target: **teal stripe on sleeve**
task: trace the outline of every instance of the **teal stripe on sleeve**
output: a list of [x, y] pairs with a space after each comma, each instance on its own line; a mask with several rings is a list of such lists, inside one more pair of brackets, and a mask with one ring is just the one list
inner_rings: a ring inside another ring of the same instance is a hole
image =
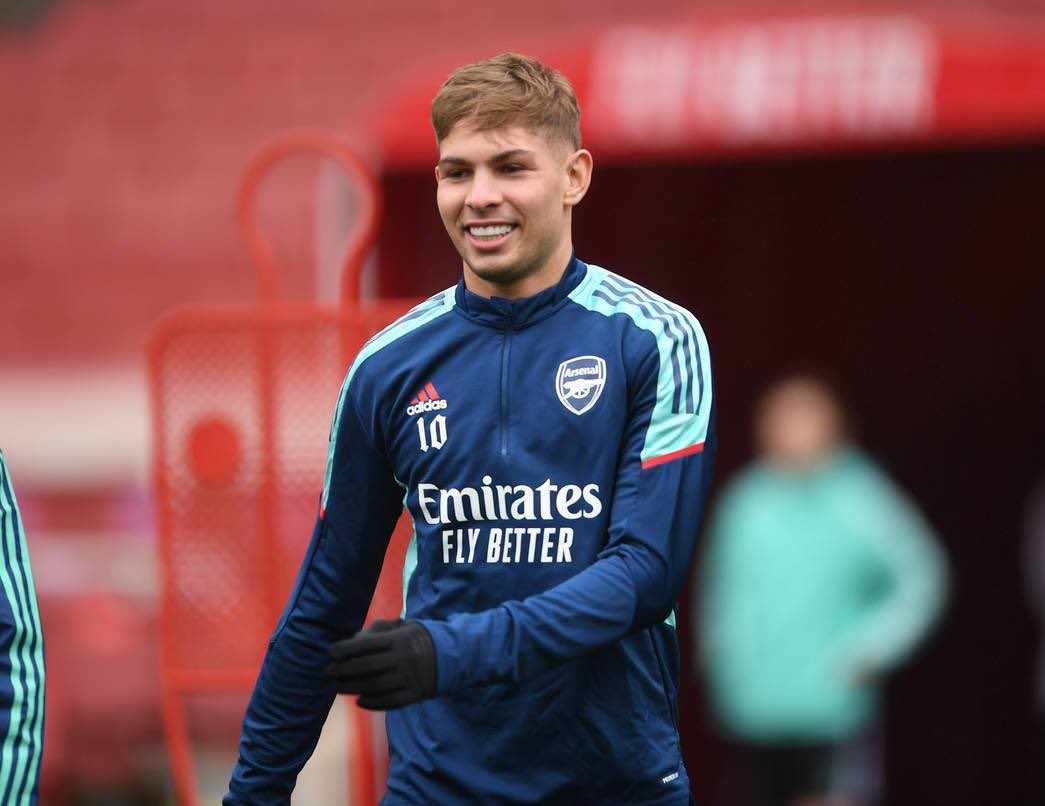
[[417, 532], [415, 527], [412, 532], [404, 561], [402, 587], [403, 585], [402, 596], [403, 602], [400, 618], [407, 619], [407, 597], [409, 584], [416, 570], [418, 561]]
[[325, 510], [329, 494], [334, 455], [341, 415], [350, 384], [358, 368], [371, 356], [409, 333], [451, 311], [455, 304], [455, 287], [451, 287], [417, 306], [368, 341], [356, 356], [342, 384], [339, 394], [328, 442], [328, 454], [320, 509]]
[[[659, 355], [659, 369], [657, 383], [657, 397], [641, 456], [643, 462], [687, 449], [704, 442], [709, 428], [712, 397], [710, 360], [707, 342], [699, 322], [689, 311], [598, 266], [589, 265], [586, 277], [569, 295], [572, 300], [587, 309], [609, 317], [618, 314], [627, 315], [636, 326], [654, 335]], [[642, 294], [670, 311], [673, 317], [686, 323], [688, 332], [696, 338], [697, 365], [693, 369], [673, 355], [679, 340], [671, 325], [671, 318], [653, 314], [632, 296], [622, 297], [618, 293], [605, 293], [607, 277], [614, 286], [623, 282], [641, 290]], [[695, 413], [676, 405], [684, 390], [696, 388], [698, 394]]]
[[23, 732], [24, 739], [23, 748], [28, 761], [23, 781], [17, 791], [21, 792], [21, 802], [28, 803], [36, 788], [43, 748], [44, 685], [45, 681], [43, 635], [37, 596], [24, 529], [12, 484], [5, 468], [3, 482], [15, 516], [12, 524], [15, 530], [15, 554], [12, 560], [15, 573], [13, 582], [21, 585], [23, 609], [29, 629], [23, 639], [23, 657], [27, 659], [26, 694], [28, 702], [27, 719]]
[[0, 562], [0, 583], [12, 612], [15, 632], [9, 652], [12, 698], [8, 728], [0, 754], [0, 798], [6, 803], [29, 803], [36, 784], [42, 747], [42, 726], [44, 687], [44, 661], [41, 629], [35, 587], [29, 562], [29, 556], [17, 503], [3, 458], [0, 453], [0, 534], [3, 540], [4, 562]]
[[[407, 619], [407, 598], [409, 584], [416, 570], [418, 562], [417, 549], [417, 532], [412, 520], [412, 532], [405, 556], [402, 577], [402, 607], [400, 618]], [[408, 487], [397, 479], [396, 483], [404, 490], [403, 507], [412, 518], [407, 502], [409, 494]]]

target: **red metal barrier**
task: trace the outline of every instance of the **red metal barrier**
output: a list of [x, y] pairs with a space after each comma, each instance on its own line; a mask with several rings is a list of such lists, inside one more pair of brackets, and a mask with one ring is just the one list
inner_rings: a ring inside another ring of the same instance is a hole
[[[338, 389], [349, 361], [366, 339], [408, 310], [417, 300], [358, 301], [362, 262], [377, 229], [378, 203], [376, 187], [363, 162], [333, 135], [307, 130], [284, 135], [262, 150], [248, 169], [239, 196], [239, 222], [258, 275], [259, 304], [192, 307], [168, 315], [157, 327], [148, 349], [155, 446], [154, 467], [163, 591], [161, 617], [161, 691], [166, 739], [179, 804], [197, 804], [198, 796], [186, 702], [191, 695], [251, 691], [268, 638], [288, 595], [309, 536], [323, 482], [327, 434]], [[280, 300], [279, 272], [271, 247], [257, 223], [255, 201], [265, 175], [281, 159], [302, 153], [332, 157], [349, 173], [359, 194], [359, 212], [346, 242], [342, 264], [343, 300], [341, 306]], [[351, 708], [356, 754], [352, 778], [353, 803], [377, 803], [378, 771], [386, 760], [375, 753], [370, 714]], [[401, 523], [391, 545], [369, 618], [397, 615], [401, 605], [401, 562], [410, 530]]]

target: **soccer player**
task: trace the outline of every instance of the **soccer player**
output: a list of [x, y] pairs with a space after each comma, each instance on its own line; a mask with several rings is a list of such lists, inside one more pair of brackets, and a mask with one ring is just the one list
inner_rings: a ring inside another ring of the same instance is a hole
[[0, 584], [3, 594], [0, 598], [0, 733], [3, 737], [3, 750], [0, 754], [0, 804], [37, 804], [38, 796], [44, 715], [44, 661], [42, 631], [28, 550], [15, 494], [3, 457], [0, 452], [0, 540], [3, 546], [0, 561]]
[[[505, 54], [454, 71], [433, 100], [432, 117], [440, 156], [435, 171], [439, 214], [464, 263], [461, 282], [427, 300], [366, 343], [350, 368], [337, 401], [318, 521], [293, 593], [274, 634], [245, 717], [239, 756], [225, 804], [284, 804], [317, 739], [335, 692], [357, 694], [360, 707], [387, 710], [390, 766], [385, 804], [594, 803], [689, 804], [690, 796], [677, 730], [678, 645], [673, 611], [689, 565], [707, 493], [714, 448], [712, 385], [707, 343], [690, 312], [605, 269], [582, 262], [573, 253], [570, 216], [589, 188], [593, 156], [580, 146], [579, 106], [564, 76], [529, 57]], [[405, 503], [415, 528], [406, 557], [403, 618], [361, 629], [390, 535]]]

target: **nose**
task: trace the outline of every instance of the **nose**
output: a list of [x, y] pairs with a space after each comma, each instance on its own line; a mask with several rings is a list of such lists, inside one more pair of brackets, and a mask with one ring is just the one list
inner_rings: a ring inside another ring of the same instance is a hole
[[483, 170], [475, 172], [466, 201], [469, 207], [475, 209], [482, 209], [498, 205], [504, 200], [495, 177], [491, 172]]

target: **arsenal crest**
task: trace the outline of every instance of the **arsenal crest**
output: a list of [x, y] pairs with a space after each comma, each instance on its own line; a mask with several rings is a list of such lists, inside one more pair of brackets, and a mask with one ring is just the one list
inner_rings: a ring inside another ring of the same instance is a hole
[[602, 393], [606, 378], [606, 364], [604, 358], [589, 355], [572, 358], [561, 363], [558, 368], [556, 376], [556, 391], [559, 399], [566, 409], [577, 415], [582, 415], [595, 405]]

